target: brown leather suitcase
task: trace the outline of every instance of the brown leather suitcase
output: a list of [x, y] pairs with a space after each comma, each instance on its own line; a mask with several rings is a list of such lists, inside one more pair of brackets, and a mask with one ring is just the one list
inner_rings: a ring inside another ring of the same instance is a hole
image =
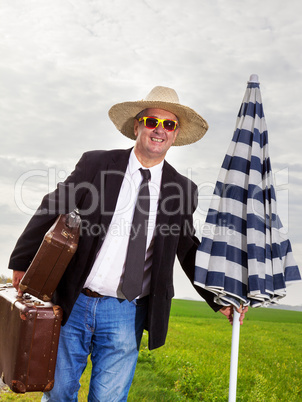
[[9, 386], [11, 390], [17, 393], [21, 393], [37, 391], [46, 391], [51, 390], [54, 384], [54, 375], [62, 316], [62, 309], [58, 306], [54, 305], [49, 302], [43, 302], [29, 295], [24, 295], [23, 298], [17, 297], [17, 292], [12, 285], [2, 285], [0, 288], [0, 374], [3, 381]]
[[59, 216], [54, 224], [45, 235], [41, 245], [20, 283], [20, 289], [44, 301], [50, 301], [55, 290], [71, 259], [77, 248], [79, 237], [81, 219], [76, 210], [68, 214]]

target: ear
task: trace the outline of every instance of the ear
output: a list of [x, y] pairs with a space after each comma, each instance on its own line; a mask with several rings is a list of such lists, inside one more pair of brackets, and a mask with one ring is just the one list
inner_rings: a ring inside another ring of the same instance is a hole
[[134, 134], [137, 138], [138, 134], [138, 131], [139, 123], [137, 119], [134, 119]]

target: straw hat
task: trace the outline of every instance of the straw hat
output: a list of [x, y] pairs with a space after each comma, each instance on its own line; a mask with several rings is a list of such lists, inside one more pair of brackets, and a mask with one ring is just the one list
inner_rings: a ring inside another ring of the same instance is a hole
[[184, 145], [196, 142], [204, 136], [208, 128], [207, 122], [198, 114], [192, 109], [179, 103], [179, 99], [177, 93], [173, 89], [156, 85], [146, 97], [145, 99], [134, 102], [125, 102], [114, 105], [109, 111], [109, 116], [112, 121], [120, 132], [126, 136], [134, 140], [136, 139], [134, 132], [134, 121], [136, 116], [143, 110], [149, 108], [163, 109], [172, 113], [178, 117], [180, 130], [175, 142], [174, 145]]

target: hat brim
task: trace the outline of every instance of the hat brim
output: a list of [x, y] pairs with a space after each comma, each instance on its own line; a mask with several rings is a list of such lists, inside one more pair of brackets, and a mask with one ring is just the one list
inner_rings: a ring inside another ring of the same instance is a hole
[[111, 120], [119, 131], [130, 139], [136, 140], [134, 133], [134, 122], [135, 118], [142, 110], [151, 108], [167, 110], [177, 116], [179, 123], [180, 131], [173, 145], [177, 146], [186, 145], [196, 142], [204, 136], [208, 128], [208, 124], [205, 119], [204, 119], [192, 109], [177, 103], [157, 101], [146, 101], [142, 100], [142, 101], [120, 103], [112, 106], [108, 113]]

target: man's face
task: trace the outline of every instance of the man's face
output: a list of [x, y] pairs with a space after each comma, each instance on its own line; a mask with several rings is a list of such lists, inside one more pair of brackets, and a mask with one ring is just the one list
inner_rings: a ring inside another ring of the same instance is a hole
[[[161, 122], [156, 128], [152, 129], [146, 128], [143, 121], [135, 120], [134, 127], [134, 133], [136, 137], [136, 141], [134, 149], [136, 155], [139, 161], [146, 167], [150, 167], [161, 162], [165, 157], [168, 150], [174, 142], [180, 129], [178, 128], [173, 131], [169, 131], [163, 128], [163, 127]], [[177, 118], [173, 113], [160, 109], [146, 109], [143, 114], [143, 116], [155, 117], [160, 119], [177, 120]]]

